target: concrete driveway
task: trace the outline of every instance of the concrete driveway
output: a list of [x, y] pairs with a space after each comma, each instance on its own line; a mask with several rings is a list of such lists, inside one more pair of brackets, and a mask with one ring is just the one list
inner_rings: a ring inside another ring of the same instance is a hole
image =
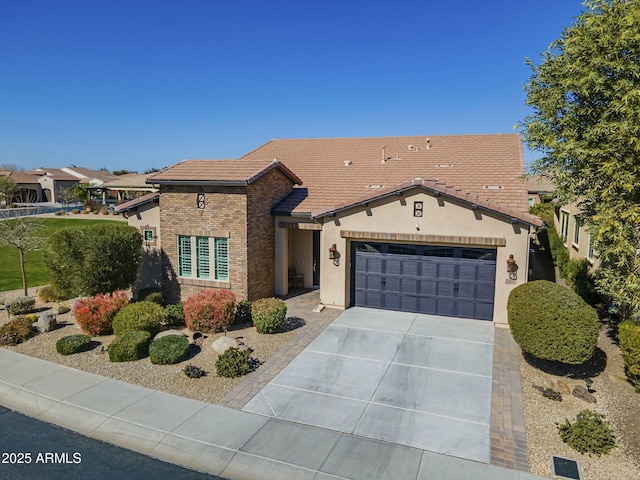
[[487, 463], [490, 459], [490, 427], [494, 328], [491, 322], [476, 320], [379, 310], [356, 307], [345, 311], [244, 407], [245, 411], [446, 454]]

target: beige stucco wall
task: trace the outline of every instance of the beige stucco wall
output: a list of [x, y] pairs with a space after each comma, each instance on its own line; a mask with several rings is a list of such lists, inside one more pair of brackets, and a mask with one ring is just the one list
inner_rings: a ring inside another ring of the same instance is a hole
[[576, 203], [571, 203], [561, 207], [555, 211], [554, 220], [556, 230], [562, 239], [562, 212], [568, 213], [568, 219], [567, 238], [564, 244], [568, 251], [571, 259], [578, 259], [587, 258], [592, 264], [594, 268], [598, 267], [600, 263], [599, 259], [589, 257], [590, 235], [585, 226], [579, 226], [578, 242], [576, 242], [574, 237], [577, 220], [574, 216], [581, 212]]
[[140, 290], [149, 287], [161, 288], [161, 264], [160, 249], [161, 243], [159, 223], [160, 223], [160, 211], [158, 203], [148, 203], [139, 207], [137, 212], [130, 211], [127, 220], [129, 225], [138, 229], [142, 233], [143, 228], [148, 226], [155, 229], [156, 240], [154, 245], [145, 245], [143, 242], [142, 258], [137, 277], [132, 289], [135, 297]]
[[304, 277], [304, 288], [311, 288], [313, 285], [313, 232], [305, 230], [298, 230], [288, 229], [289, 239], [288, 245], [289, 247], [289, 261], [288, 263], [289, 267], [295, 267], [297, 273], [302, 273]]
[[[462, 236], [469, 237], [487, 237], [504, 239], [505, 247], [497, 247], [496, 290], [494, 301], [494, 323], [507, 324], [506, 306], [510, 291], [527, 280], [529, 241], [529, 227], [521, 223], [513, 225], [509, 218], [479, 210], [472, 210], [469, 205], [442, 197], [435, 197], [420, 189], [412, 193], [407, 192], [402, 196], [395, 196], [372, 202], [368, 206], [349, 209], [325, 220], [321, 237], [321, 302], [328, 306], [346, 308], [350, 303], [350, 246], [352, 239], [342, 238], [340, 231], [383, 232], [403, 234]], [[519, 266], [518, 279], [513, 283], [508, 282], [506, 268], [509, 254], [513, 254]], [[329, 260], [328, 248], [335, 243], [340, 256], [339, 267]], [[413, 216], [413, 201], [423, 201], [424, 213], [422, 218]], [[407, 241], [399, 241], [396, 243], [412, 243]], [[485, 244], [476, 246], [487, 248]], [[452, 241], [451, 245], [459, 244]]]

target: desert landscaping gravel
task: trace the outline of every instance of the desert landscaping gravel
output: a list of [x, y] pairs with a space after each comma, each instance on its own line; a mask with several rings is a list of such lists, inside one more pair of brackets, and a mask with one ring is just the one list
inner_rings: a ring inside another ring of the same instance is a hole
[[[520, 354], [520, 361], [528, 452], [531, 473], [553, 479], [551, 468], [551, 454], [579, 461], [583, 480], [640, 480], [640, 397], [626, 379], [619, 349], [610, 335], [610, 326], [605, 323], [600, 331], [599, 346], [602, 358], [606, 360], [606, 368], [592, 378], [595, 404], [590, 404], [564, 393], [562, 402], [553, 401], [544, 397], [534, 386], [552, 386], [558, 391], [557, 379], [565, 381], [572, 390], [577, 385], [585, 386], [584, 378], [575, 378], [555, 372], [547, 373], [532, 365]], [[72, 313], [57, 316], [59, 325], [54, 331], [38, 335], [19, 345], [4, 348], [66, 366], [181, 396], [215, 404], [245, 378], [231, 379], [218, 377], [214, 369], [218, 355], [210, 345], [224, 333], [206, 335], [199, 351], [186, 360], [176, 365], [153, 365], [148, 358], [132, 362], [110, 363], [106, 349], [114, 336], [93, 337], [97, 345], [91, 350], [67, 356], [58, 355], [55, 349], [55, 342], [63, 336], [80, 333]], [[567, 419], [574, 421], [577, 413], [585, 409], [591, 409], [606, 415], [616, 434], [616, 446], [610, 454], [597, 457], [579, 453], [563, 443], [559, 436], [556, 423], [562, 423]], [[297, 329], [273, 335], [259, 335], [253, 327], [248, 325], [237, 327], [227, 332], [227, 336], [237, 338], [255, 351], [251, 355], [263, 363], [306, 328], [303, 322]], [[181, 371], [189, 363], [207, 371], [206, 377], [190, 379]], [[7, 312], [2, 309], [0, 313], [0, 326], [7, 321]], [[191, 334], [186, 328], [183, 333]]]
[[[148, 358], [130, 362], [110, 362], [106, 349], [115, 337], [113, 335], [94, 337], [95, 347], [88, 351], [66, 356], [59, 355], [55, 349], [55, 342], [64, 336], [82, 333], [76, 324], [72, 312], [58, 316], [58, 328], [50, 332], [37, 335], [24, 343], [14, 346], [5, 347], [13, 351], [88, 372], [193, 399], [212, 403], [216, 403], [245, 378], [231, 378], [217, 377], [215, 366], [218, 355], [211, 346], [212, 342], [225, 333], [206, 334], [199, 351], [186, 360], [174, 365], [153, 365]], [[253, 350], [252, 356], [261, 362], [265, 361], [292, 339], [297, 334], [296, 330], [270, 335], [258, 334], [253, 326], [246, 325], [231, 328], [226, 335], [233, 338], [237, 338]], [[186, 376], [181, 370], [190, 363], [206, 371], [206, 376], [193, 379]], [[7, 323], [6, 311], [1, 311], [0, 316], [0, 324]], [[191, 335], [190, 331], [185, 328], [184, 333]]]
[[[606, 359], [606, 368], [600, 373], [592, 377], [593, 382], [591, 389], [596, 400], [595, 404], [588, 403], [573, 396], [564, 394], [561, 402], [553, 401], [544, 397], [533, 386], [554, 386], [554, 390], [558, 391], [557, 380], [565, 381], [573, 391], [574, 386], [586, 386], [583, 378], [576, 379], [558, 376], [546, 373], [532, 366], [521, 356], [520, 360], [528, 451], [531, 473], [553, 479], [551, 468], [551, 455], [577, 460], [580, 466], [583, 480], [631, 480], [640, 479], [640, 421], [638, 413], [640, 409], [640, 397], [626, 379], [622, 360], [618, 347], [609, 335], [609, 324], [604, 324], [601, 329], [598, 344]], [[556, 423], [564, 423], [565, 419], [575, 421], [577, 413], [588, 408], [605, 415], [615, 433], [617, 446], [608, 454], [598, 457], [578, 453], [562, 441], [559, 435]]]

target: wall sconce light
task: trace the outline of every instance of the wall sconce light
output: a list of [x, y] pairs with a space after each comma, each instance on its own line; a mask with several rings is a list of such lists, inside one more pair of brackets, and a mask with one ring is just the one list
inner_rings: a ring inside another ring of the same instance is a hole
[[508, 259], [507, 262], [507, 272], [510, 280], [516, 280], [517, 278], [518, 265], [517, 264], [513, 254], [510, 254]]
[[340, 263], [339, 258], [340, 260], [340, 254], [337, 250], [337, 248], [336, 244], [333, 244], [329, 249], [329, 259], [334, 261], [333, 262], [334, 266], [339, 266]]

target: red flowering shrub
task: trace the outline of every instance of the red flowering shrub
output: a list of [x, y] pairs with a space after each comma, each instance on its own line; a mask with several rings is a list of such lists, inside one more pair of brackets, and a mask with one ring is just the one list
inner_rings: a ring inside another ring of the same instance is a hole
[[232, 291], [224, 289], [205, 289], [187, 298], [183, 305], [185, 322], [186, 326], [193, 331], [200, 331], [212, 333], [218, 332], [225, 326], [229, 326], [233, 321], [235, 313], [236, 296]]
[[112, 334], [112, 321], [118, 311], [129, 304], [127, 292], [117, 290], [112, 294], [100, 294], [96, 296], [83, 299], [76, 301], [73, 308], [77, 324], [86, 333], [93, 336]]

